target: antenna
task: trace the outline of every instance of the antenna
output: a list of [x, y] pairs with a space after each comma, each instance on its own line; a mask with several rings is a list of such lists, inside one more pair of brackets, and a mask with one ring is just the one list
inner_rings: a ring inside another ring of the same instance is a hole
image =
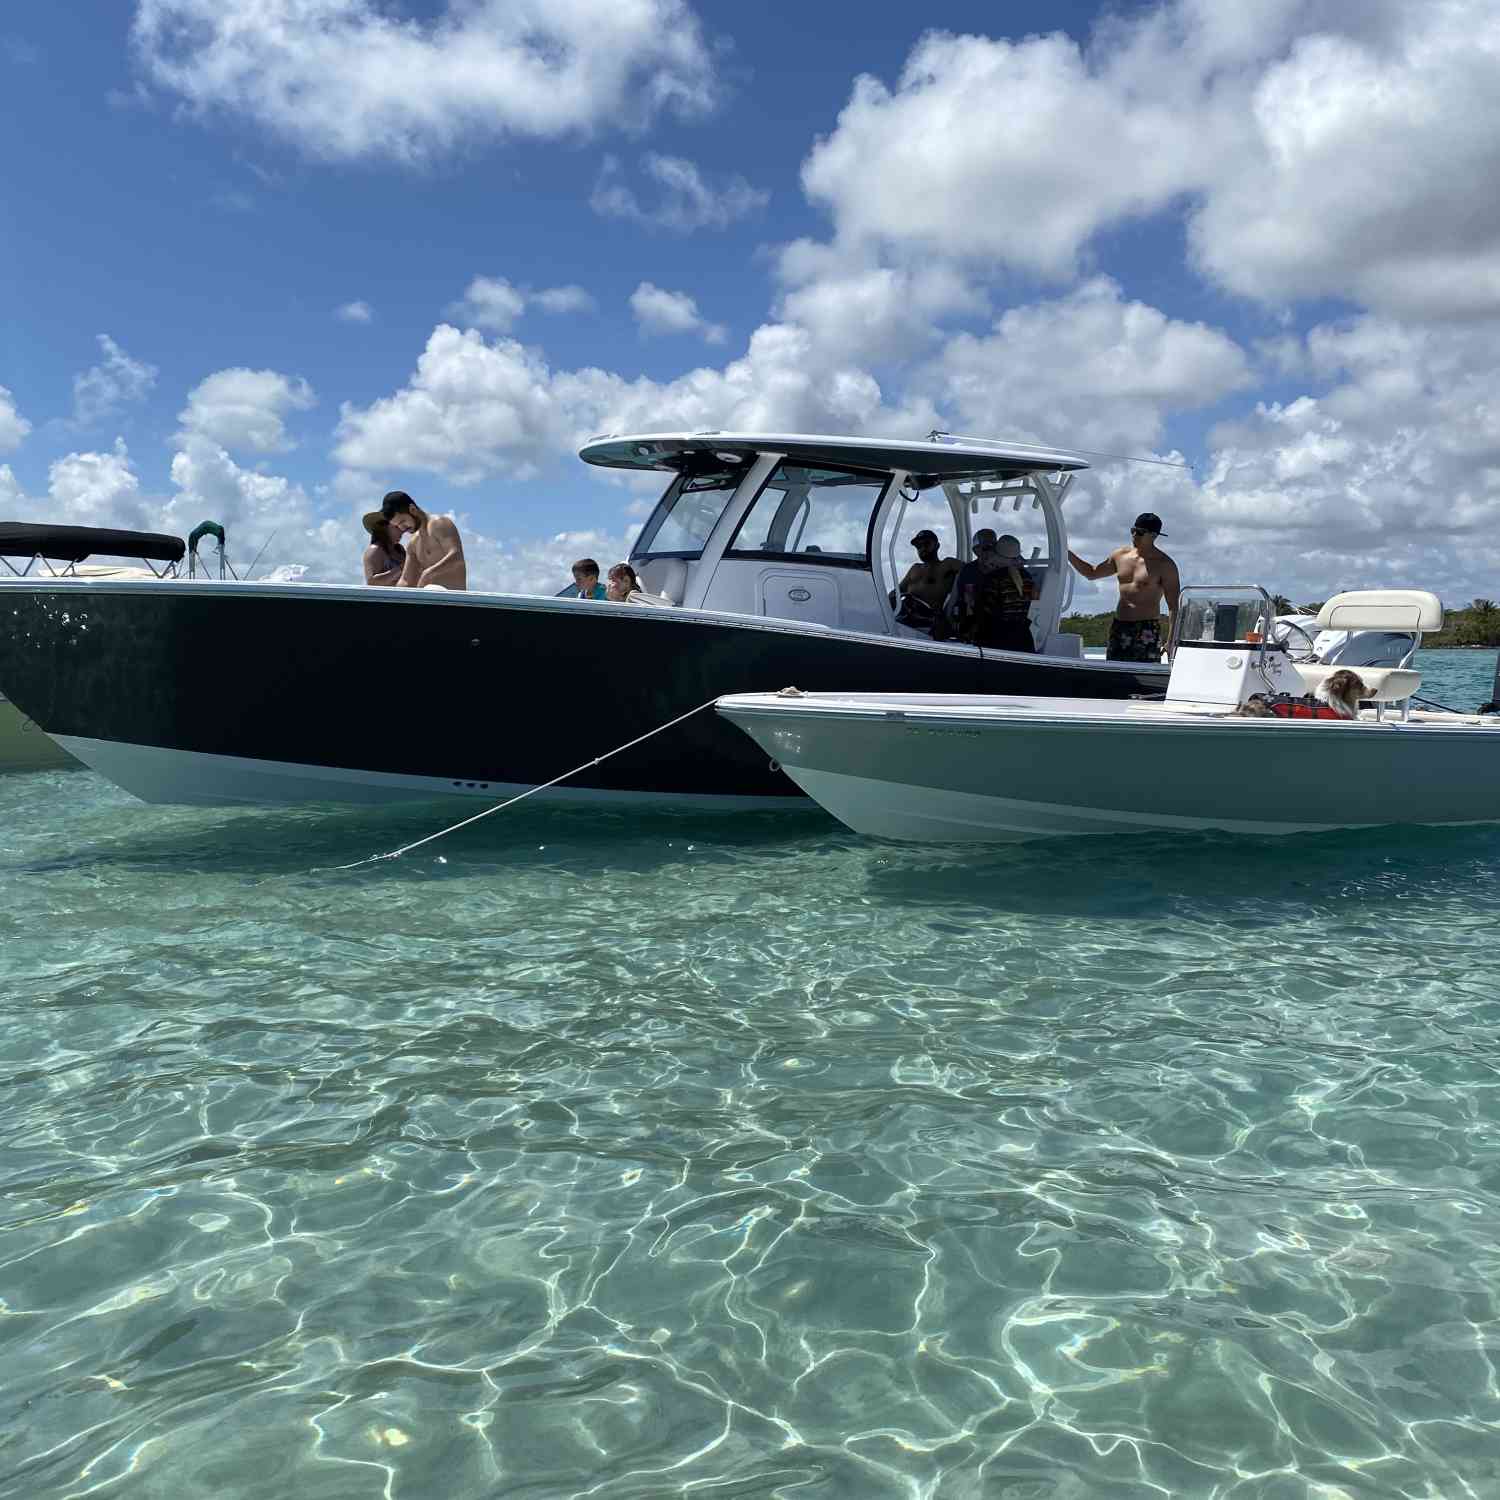
[[[1027, 442], [984, 438], [952, 433], [941, 429], [934, 429], [928, 435], [928, 441], [933, 442], [944, 440], [950, 443], [960, 442], [1022, 450], [1029, 449], [1042, 454], [1056, 454], [1063, 457], [1063, 451], [1050, 446]], [[1191, 471], [1192, 467], [1190, 463], [1124, 455], [1102, 453], [1070, 448], [1065, 452], [1084, 457], [1170, 467]]]

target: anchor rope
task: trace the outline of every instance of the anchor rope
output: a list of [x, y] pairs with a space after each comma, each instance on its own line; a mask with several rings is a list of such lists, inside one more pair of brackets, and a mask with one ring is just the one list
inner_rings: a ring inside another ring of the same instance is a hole
[[314, 869], [311, 873], [343, 872], [386, 861], [392, 860], [513, 806], [529, 797], [558, 784], [682, 723], [718, 702], [717, 696], [639, 736], [581, 764], [547, 782], [540, 784], [450, 826], [394, 850], [344, 865]]

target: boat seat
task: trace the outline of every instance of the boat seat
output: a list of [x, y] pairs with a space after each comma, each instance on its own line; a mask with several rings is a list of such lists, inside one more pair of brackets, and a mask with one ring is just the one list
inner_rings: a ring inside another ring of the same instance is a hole
[[1319, 630], [1382, 630], [1424, 633], [1441, 631], [1443, 624], [1443, 608], [1437, 597], [1427, 591], [1394, 589], [1343, 592], [1335, 595], [1322, 605], [1316, 620]]
[[1306, 685], [1308, 692], [1314, 692], [1333, 673], [1343, 670], [1355, 671], [1370, 691], [1366, 701], [1386, 703], [1400, 702], [1410, 697], [1421, 684], [1421, 674], [1411, 669], [1369, 667], [1347, 668], [1336, 665], [1296, 664], [1295, 669]]
[[681, 558], [655, 558], [641, 565], [637, 572], [644, 590], [658, 595], [671, 604], [680, 605], [684, 599], [688, 576], [687, 563]]

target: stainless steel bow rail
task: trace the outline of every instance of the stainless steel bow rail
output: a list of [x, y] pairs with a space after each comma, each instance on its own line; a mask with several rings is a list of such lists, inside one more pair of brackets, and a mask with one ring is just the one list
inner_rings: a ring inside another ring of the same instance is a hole
[[715, 704], [719, 700], [717, 695], [693, 709], [556, 777], [450, 826], [397, 849], [348, 864], [334, 867], [316, 867], [309, 873], [327, 873], [348, 871], [385, 861], [395, 860], [405, 854], [513, 806], [541, 791], [546, 790], [639, 744], [682, 723]]

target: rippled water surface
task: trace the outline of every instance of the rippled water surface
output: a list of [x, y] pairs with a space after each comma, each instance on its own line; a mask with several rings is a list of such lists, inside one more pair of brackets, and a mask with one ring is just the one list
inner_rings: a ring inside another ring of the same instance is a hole
[[[818, 815], [694, 818], [516, 810], [398, 861], [340, 875], [312, 871], [411, 840], [452, 820], [452, 809], [234, 811], [145, 807], [85, 772], [0, 777], [0, 1130], [0, 1494], [21, 1496], [446, 1497], [1163, 1497], [1495, 1496], [1500, 1493], [1500, 829], [1258, 840], [1205, 837], [948, 851], [867, 843]], [[1487, 693], [1492, 653], [1427, 657], [1431, 693], [1467, 707]]]

